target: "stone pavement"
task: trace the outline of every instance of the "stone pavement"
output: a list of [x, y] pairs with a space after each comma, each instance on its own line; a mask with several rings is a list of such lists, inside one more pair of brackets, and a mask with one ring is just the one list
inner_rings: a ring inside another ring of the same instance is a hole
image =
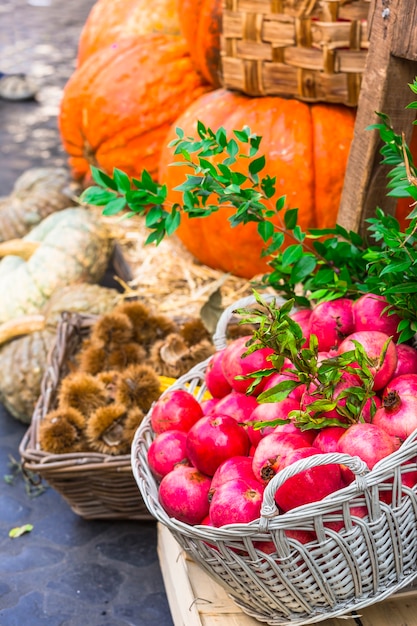
[[[28, 495], [25, 481], [17, 474], [10, 483], [5, 477], [13, 474], [13, 460], [18, 460], [18, 447], [26, 429], [0, 406], [0, 626], [173, 626], [156, 552], [156, 528], [154, 522], [110, 521], [86, 521], [74, 514], [59, 494], [50, 488], [37, 497]], [[39, 83], [40, 90], [37, 102], [12, 103], [0, 100], [0, 196], [8, 194], [18, 176], [31, 166], [63, 165], [66, 159], [60, 145], [56, 119], [62, 89], [73, 70], [78, 36], [94, 0], [0, 0], [0, 71], [23, 71], [33, 76]], [[33, 531], [15, 539], [8, 538], [9, 529], [31, 523]]]
[[94, 0], [0, 0], [0, 72], [24, 72], [32, 76], [39, 85], [39, 93], [36, 102], [25, 102], [11, 103], [0, 99], [0, 196], [7, 195], [20, 173], [34, 165], [62, 166], [67, 160], [60, 143], [56, 120], [62, 91], [75, 66], [75, 58], [79, 34], [93, 4]]

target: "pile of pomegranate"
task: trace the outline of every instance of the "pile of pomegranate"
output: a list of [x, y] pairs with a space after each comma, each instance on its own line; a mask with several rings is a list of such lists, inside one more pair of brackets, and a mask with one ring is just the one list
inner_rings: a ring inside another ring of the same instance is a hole
[[[307, 345], [310, 335], [316, 335], [320, 353], [324, 358], [351, 350], [355, 340], [364, 347], [366, 354], [378, 364], [373, 373], [373, 410], [366, 404], [357, 422], [302, 430], [291, 420], [284, 424], [268, 426], [268, 422], [287, 420], [290, 412], [304, 407], [313, 399], [307, 388], [300, 385], [279, 402], [259, 402], [258, 395], [292, 376], [291, 363], [286, 363], [283, 369], [262, 378], [261, 383], [248, 393], [252, 373], [270, 367], [271, 348], [262, 348], [246, 355], [248, 337], [240, 337], [212, 356], [205, 371], [205, 383], [211, 398], [200, 401], [185, 389], [171, 389], [155, 403], [150, 418], [155, 437], [148, 451], [148, 464], [158, 484], [160, 504], [169, 516], [191, 525], [202, 524], [219, 527], [232, 523], [247, 523], [259, 517], [265, 487], [275, 474], [297, 460], [329, 452], [340, 452], [360, 457], [370, 469], [383, 458], [395, 452], [417, 427], [417, 350], [410, 345], [398, 343], [399, 316], [386, 312], [387, 303], [383, 297], [367, 294], [354, 301], [344, 298], [319, 304], [311, 309], [290, 313], [300, 326]], [[285, 481], [276, 491], [275, 500], [280, 512], [284, 513], [298, 506], [316, 501], [348, 485], [355, 477], [346, 466], [333, 463], [303, 470]], [[412, 486], [417, 483], [417, 469], [403, 473], [403, 485]], [[346, 373], [334, 391], [352, 385], [352, 374]], [[359, 510], [355, 513], [361, 516], [367, 512]]]

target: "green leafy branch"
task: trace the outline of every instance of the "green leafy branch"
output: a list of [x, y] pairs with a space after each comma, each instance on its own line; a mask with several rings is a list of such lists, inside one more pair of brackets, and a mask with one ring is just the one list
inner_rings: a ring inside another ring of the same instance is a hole
[[[177, 129], [177, 138], [170, 145], [183, 160], [171, 166], [187, 164], [191, 172], [176, 190], [181, 192], [182, 202], [169, 205], [167, 186], [156, 183], [145, 169], [139, 178], [131, 178], [117, 168], [111, 177], [93, 166], [92, 175], [96, 185], [85, 190], [80, 199], [82, 203], [103, 206], [103, 215], [143, 216], [150, 233], [145, 243], [157, 244], [176, 231], [184, 214], [192, 218], [203, 218], [228, 206], [235, 209], [229, 220], [231, 227], [255, 221], [257, 231], [264, 244], [263, 255], [267, 256], [270, 269], [254, 286], [258, 289], [270, 287], [299, 306], [311, 306], [311, 303], [343, 297], [354, 297], [369, 292], [385, 296], [393, 311], [402, 316], [400, 341], [408, 341], [417, 331], [415, 312], [417, 308], [417, 247], [415, 234], [417, 227], [417, 208], [410, 211], [408, 227], [402, 232], [398, 220], [377, 208], [374, 217], [368, 220], [368, 241], [336, 224], [335, 228], [302, 230], [298, 223], [298, 209], [287, 207], [284, 195], [275, 201], [276, 178], [261, 174], [266, 164], [265, 156], [258, 156], [262, 137], [252, 133], [248, 127], [233, 131], [230, 138], [223, 127], [215, 132], [198, 121], [196, 138], [185, 137], [182, 129]], [[383, 162], [391, 167], [388, 183], [389, 195], [417, 199], [417, 171], [404, 138], [393, 131], [387, 116], [380, 113], [380, 123], [368, 128], [379, 132], [384, 144], [381, 151]], [[417, 94], [417, 81], [409, 87]], [[410, 103], [410, 107], [417, 108], [417, 103]]]
[[[255, 378], [252, 387], [258, 385], [261, 379], [277, 371], [282, 371], [286, 361], [290, 361], [292, 365], [288, 378], [258, 395], [258, 402], [281, 402], [297, 387], [306, 386], [303, 395], [307, 394], [314, 399], [302, 409], [289, 412], [288, 419], [255, 423], [254, 427], [259, 428], [292, 422], [302, 430], [320, 429], [326, 426], [340, 426], [346, 428], [353, 423], [363, 421], [363, 411], [366, 403], [371, 400], [371, 415], [376, 411], [373, 388], [375, 375], [382, 366], [390, 340], [387, 341], [377, 363], [367, 355], [362, 345], [358, 341], [353, 341], [354, 349], [330, 358], [320, 359], [316, 335], [311, 335], [309, 345], [305, 347], [305, 340], [301, 328], [290, 316], [295, 301], [291, 300], [279, 307], [276, 302], [266, 303], [256, 291], [255, 298], [259, 308], [254, 307], [237, 309], [236, 313], [242, 317], [241, 323], [254, 325], [255, 329], [252, 336], [248, 341], [246, 354], [250, 354], [258, 349], [267, 347], [273, 350], [273, 354], [268, 357], [272, 368], [250, 373], [250, 378]], [[347, 373], [356, 376], [358, 383], [337, 392], [337, 387]], [[325, 413], [335, 410], [340, 417], [328, 417]]]

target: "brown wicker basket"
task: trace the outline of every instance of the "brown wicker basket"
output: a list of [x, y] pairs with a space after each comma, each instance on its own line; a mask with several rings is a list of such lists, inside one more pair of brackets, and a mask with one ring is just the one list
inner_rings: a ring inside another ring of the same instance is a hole
[[357, 105], [368, 47], [367, 19], [371, 0], [223, 0], [223, 20], [221, 41], [223, 86], [253, 96], [264, 96], [273, 95], [293, 97], [309, 102], [342, 103], [351, 106]]
[[58, 326], [56, 342], [48, 358], [48, 365], [42, 381], [41, 393], [33, 414], [31, 424], [21, 442], [19, 449], [23, 470], [37, 475], [62, 495], [76, 514], [87, 519], [96, 519], [101, 518], [147, 520], [152, 519], [138, 492], [137, 486], [131, 470], [130, 455], [113, 456], [99, 453], [90, 453], [52, 454], [41, 450], [39, 443], [39, 427], [43, 417], [54, 407], [60, 381], [69, 371], [71, 361], [79, 348], [83, 339], [88, 336], [97, 316], [74, 313], [64, 313]]

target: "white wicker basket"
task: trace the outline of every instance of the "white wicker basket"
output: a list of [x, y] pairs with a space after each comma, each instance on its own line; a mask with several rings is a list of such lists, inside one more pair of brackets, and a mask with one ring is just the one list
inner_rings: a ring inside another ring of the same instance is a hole
[[[344, 615], [384, 599], [413, 582], [417, 577], [417, 486], [410, 488], [403, 485], [402, 478], [405, 472], [417, 470], [417, 432], [413, 433], [397, 452], [382, 460], [370, 471], [359, 458], [338, 454], [317, 455], [298, 462], [278, 473], [266, 487], [260, 519], [248, 524], [236, 524], [223, 527], [191, 526], [168, 517], [158, 501], [158, 486], [147, 464], [147, 452], [154, 437], [150, 424], [151, 411], [137, 430], [132, 447], [132, 463], [133, 473], [145, 504], [152, 515], [169, 529], [178, 542], [197, 563], [222, 586], [245, 613], [263, 622], [276, 626], [312, 624], [328, 618]], [[336, 462], [347, 465], [357, 476], [352, 484], [320, 501], [305, 505], [280, 516], [274, 502], [274, 494], [279, 485], [296, 472], [316, 465]], [[205, 392], [204, 377], [207, 360], [176, 381], [169, 389], [186, 389], [200, 399]], [[307, 530], [315, 532], [317, 539], [305, 544], [287, 536], [287, 530]], [[264, 553], [259, 542], [274, 542], [275, 550], [272, 554]], [[337, 532], [328, 527], [325, 522], [343, 521], [344, 529]], [[354, 517], [356, 506], [365, 507], [366, 517]], [[217, 336], [217, 346], [221, 345], [221, 331]], [[219, 327], [224, 328], [224, 316]]]

